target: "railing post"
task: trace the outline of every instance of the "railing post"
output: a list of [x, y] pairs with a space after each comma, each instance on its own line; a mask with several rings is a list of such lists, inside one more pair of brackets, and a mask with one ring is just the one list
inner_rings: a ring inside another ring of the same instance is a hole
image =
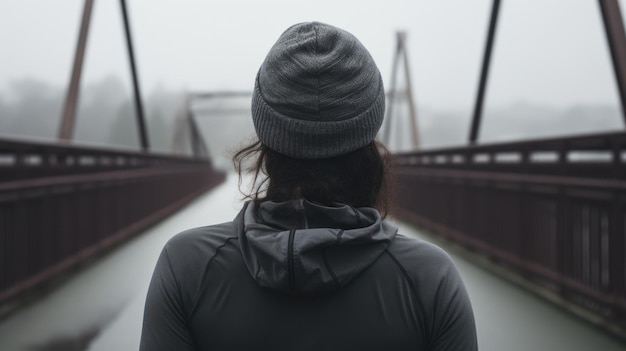
[[626, 259], [623, 251], [626, 244], [626, 194], [623, 192], [613, 194], [610, 210], [609, 225], [609, 270], [608, 274], [609, 278], [609, 290], [611, 295], [622, 299], [616, 304], [621, 307], [618, 318], [626, 318], [626, 309], [624, 297], [626, 294]]

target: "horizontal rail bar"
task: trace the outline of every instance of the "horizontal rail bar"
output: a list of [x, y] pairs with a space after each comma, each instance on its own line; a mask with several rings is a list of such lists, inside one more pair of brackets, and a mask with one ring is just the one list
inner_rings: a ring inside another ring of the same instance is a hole
[[494, 143], [488, 143], [476, 145], [445, 148], [425, 150], [416, 152], [403, 152], [395, 154], [401, 158], [406, 156], [419, 155], [451, 154], [458, 153], [474, 153], [482, 151], [505, 151], [518, 150], [522, 151], [529, 150], [547, 150], [559, 151], [564, 148], [569, 149], [591, 150], [602, 149], [610, 149], [614, 144], [622, 148], [626, 147], [626, 132], [621, 131], [595, 134], [578, 135], [567, 137], [532, 139], [521, 141]]
[[620, 132], [554, 139], [548, 139], [524, 142], [473, 146], [464, 148], [454, 148], [394, 154], [393, 164], [398, 167], [416, 167], [422, 169], [455, 169], [467, 171], [476, 171], [496, 173], [510, 173], [557, 176], [570, 176], [584, 178], [592, 178], [621, 180], [626, 179], [626, 132]]
[[174, 166], [179, 167], [184, 166], [208, 164], [210, 160], [203, 158], [194, 158], [182, 155], [160, 154], [146, 154], [141, 152], [107, 149], [101, 149], [93, 147], [70, 145], [63, 145], [0, 139], [0, 183], [9, 181], [56, 176], [60, 176], [130, 169], [148, 168]]
[[496, 174], [487, 172], [457, 170], [425, 169], [402, 167], [396, 167], [393, 171], [397, 174], [405, 174], [415, 176], [439, 178], [447, 178], [469, 180], [478, 180], [494, 182], [507, 182], [525, 184], [534, 184], [594, 188], [598, 188], [606, 190], [626, 190], [626, 180], [600, 179], [591, 179], [579, 177], [551, 176], [521, 174], [509, 173], [500, 173]]
[[170, 160], [174, 162], [206, 162], [206, 159], [200, 160], [188, 155], [182, 155], [154, 152], [147, 154], [140, 151], [128, 150], [119, 148], [100, 146], [73, 144], [56, 144], [58, 143], [31, 139], [19, 139], [3, 136], [0, 140], [0, 150], [6, 150], [4, 149], [25, 151], [34, 150], [49, 150], [57, 152], [63, 152], [78, 153], [82, 152], [96, 154], [112, 154], [124, 156], [132, 156], [156, 159]]
[[91, 174], [83, 174], [59, 176], [55, 177], [40, 178], [12, 181], [0, 183], [0, 191], [13, 190], [22, 190], [30, 188], [44, 187], [64, 185], [76, 185], [86, 183], [102, 182], [120, 180], [128, 181], [138, 179], [143, 179], [166, 176], [167, 175], [179, 175], [188, 172], [196, 172], [199, 167], [190, 166], [185, 167], [177, 167], [129, 170], [102, 172]]

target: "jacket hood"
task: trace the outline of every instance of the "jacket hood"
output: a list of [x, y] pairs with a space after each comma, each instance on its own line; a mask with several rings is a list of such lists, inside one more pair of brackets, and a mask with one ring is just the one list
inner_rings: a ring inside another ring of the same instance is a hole
[[343, 204], [324, 206], [303, 199], [280, 203], [268, 201], [257, 204], [248, 201], [235, 220], [243, 259], [250, 273], [260, 286], [296, 294], [307, 294], [328, 292], [339, 289], [347, 284], [356, 276], [374, 262], [385, 250], [397, 232], [397, 228], [388, 222], [382, 220], [380, 215], [374, 208], [356, 208]]

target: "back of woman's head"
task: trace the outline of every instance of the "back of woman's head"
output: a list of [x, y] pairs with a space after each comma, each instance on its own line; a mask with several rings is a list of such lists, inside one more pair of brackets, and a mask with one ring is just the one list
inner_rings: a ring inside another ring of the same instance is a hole
[[386, 210], [386, 201], [381, 201], [380, 193], [385, 188], [386, 149], [373, 141], [382, 123], [385, 107], [385, 93], [380, 73], [371, 55], [355, 36], [342, 29], [318, 22], [295, 24], [283, 33], [268, 53], [257, 74], [252, 100], [252, 118], [259, 141], [241, 150], [234, 158], [235, 165], [242, 171], [242, 161], [251, 156], [257, 157], [250, 169], [258, 180], [261, 171], [269, 177], [258, 184], [251, 197], [257, 200], [285, 201], [301, 198], [326, 204], [340, 202], [356, 206], [368, 206]]
[[385, 146], [377, 142], [373, 142], [364, 147], [347, 154], [331, 158], [306, 160], [285, 156], [265, 146], [258, 141], [239, 151], [232, 159], [240, 176], [240, 185], [243, 173], [252, 173], [253, 188], [246, 195], [249, 199], [261, 202], [267, 200], [282, 202], [303, 198], [322, 204], [344, 203], [354, 207], [373, 207], [380, 211], [383, 215], [387, 215], [390, 198], [389, 183], [389, 154]]

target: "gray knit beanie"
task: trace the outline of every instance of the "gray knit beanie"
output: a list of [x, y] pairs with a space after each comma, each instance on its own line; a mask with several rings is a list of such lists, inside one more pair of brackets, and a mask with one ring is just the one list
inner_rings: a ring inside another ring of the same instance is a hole
[[309, 159], [329, 158], [349, 153], [365, 146], [373, 141], [382, 123], [385, 107], [385, 95], [382, 81], [378, 68], [367, 50], [353, 35], [341, 29], [322, 23], [313, 22], [294, 25], [285, 31], [271, 49], [257, 74], [252, 101], [252, 117], [258, 137], [262, 144], [277, 152], [294, 158]]

